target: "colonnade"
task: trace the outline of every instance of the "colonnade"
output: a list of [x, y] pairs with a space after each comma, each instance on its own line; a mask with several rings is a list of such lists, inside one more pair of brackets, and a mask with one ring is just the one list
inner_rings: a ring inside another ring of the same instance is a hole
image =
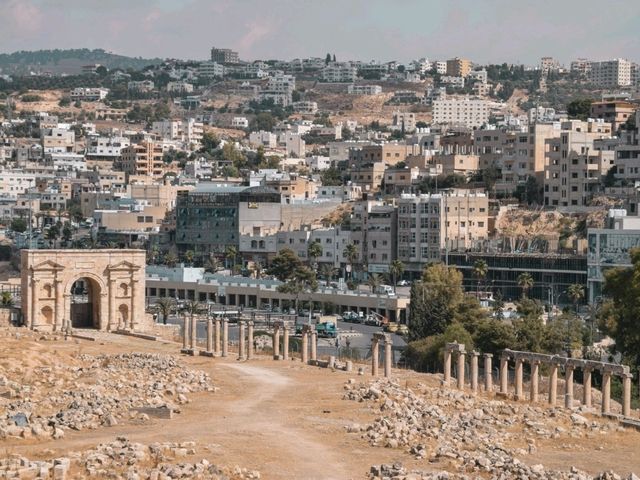
[[[183, 343], [181, 351], [183, 353], [193, 355], [199, 354], [203, 356], [216, 357], [227, 357], [229, 354], [229, 322], [227, 318], [214, 317], [216, 318], [194, 315], [184, 314], [183, 317]], [[254, 354], [254, 321], [240, 320], [239, 326], [238, 359], [249, 360], [253, 358]], [[198, 351], [197, 340], [197, 325], [199, 321], [206, 324], [206, 345], [205, 350]]]
[[[561, 356], [518, 351], [506, 349], [501, 353], [499, 371], [499, 390], [496, 394], [503, 397], [510, 397], [509, 382], [509, 365], [513, 363], [513, 399], [524, 400], [528, 397], [531, 402], [540, 401], [539, 386], [541, 365], [548, 371], [548, 390], [547, 403], [552, 406], [557, 406], [558, 390], [558, 373], [561, 368], [564, 372], [564, 407], [573, 408], [576, 401], [574, 397], [574, 374], [576, 369], [581, 369], [583, 380], [583, 392], [581, 403], [586, 407], [592, 407], [592, 371], [599, 371], [602, 376], [602, 390], [601, 413], [606, 415], [611, 413], [611, 377], [616, 376], [621, 378], [623, 387], [622, 416], [629, 416], [631, 409], [631, 384], [632, 376], [628, 366], [596, 361], [570, 358]], [[464, 344], [454, 343], [446, 343], [444, 354], [444, 372], [443, 383], [448, 386], [451, 382], [452, 356], [456, 354], [457, 368], [456, 384], [458, 389], [465, 389], [465, 369], [467, 353]], [[470, 388], [473, 393], [478, 392], [478, 360], [480, 353], [473, 350], [470, 354]], [[486, 392], [492, 392], [492, 354], [482, 354], [484, 358], [484, 388]], [[530, 377], [528, 396], [523, 390], [523, 372], [525, 363], [529, 363]]]

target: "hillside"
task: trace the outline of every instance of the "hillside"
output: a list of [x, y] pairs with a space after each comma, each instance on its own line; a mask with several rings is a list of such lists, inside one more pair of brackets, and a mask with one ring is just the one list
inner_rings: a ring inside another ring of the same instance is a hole
[[88, 64], [100, 64], [110, 69], [140, 69], [148, 65], [161, 63], [163, 59], [148, 59], [129, 57], [108, 52], [102, 49], [91, 49], [63, 49], [28, 51], [20, 51], [8, 54], [0, 54], [0, 71], [5, 74], [27, 74], [31, 71], [48, 71], [58, 74], [64, 73], [71, 74], [80, 73], [82, 66]]

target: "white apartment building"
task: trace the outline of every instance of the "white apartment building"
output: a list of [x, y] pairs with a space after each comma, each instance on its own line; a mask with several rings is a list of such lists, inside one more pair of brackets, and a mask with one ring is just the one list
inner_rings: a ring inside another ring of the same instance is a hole
[[447, 62], [445, 61], [437, 61], [433, 63], [436, 73], [440, 74], [441, 75], [445, 75], [447, 72]]
[[84, 155], [72, 153], [53, 153], [48, 156], [55, 171], [74, 171], [79, 172], [87, 170], [87, 164]]
[[52, 128], [50, 129], [44, 129], [41, 131], [43, 152], [44, 154], [51, 153], [57, 153], [72, 152], [75, 145], [75, 131], [64, 128]]
[[591, 69], [589, 73], [589, 78], [591, 82], [600, 87], [609, 88], [613, 88], [626, 86], [630, 86], [632, 81], [632, 63], [628, 60], [619, 58], [611, 60], [598, 62], [591, 62]]
[[347, 93], [351, 95], [377, 95], [382, 93], [382, 87], [378, 85], [360, 85], [352, 84], [347, 87]]
[[323, 156], [317, 155], [313, 155], [305, 158], [305, 163], [310, 170], [315, 171], [323, 171], [329, 169], [331, 166], [331, 161], [330, 157]]
[[94, 88], [78, 87], [70, 91], [70, 96], [72, 101], [99, 101], [105, 99], [109, 93], [109, 89], [103, 88]]
[[390, 127], [392, 130], [400, 130], [406, 133], [413, 133], [416, 129], [416, 120], [415, 113], [409, 112], [401, 112], [397, 111], [393, 113], [392, 123]]
[[234, 117], [231, 123], [231, 127], [236, 128], [248, 128], [249, 126], [249, 122], [247, 118], [245, 117]]
[[571, 72], [579, 73], [581, 74], [588, 75], [591, 70], [591, 61], [585, 58], [579, 58], [571, 62], [570, 68]]
[[194, 89], [193, 85], [187, 82], [181, 81], [176, 81], [172, 82], [168, 82], [166, 88], [167, 92], [172, 93], [182, 94], [189, 93], [193, 93]]
[[203, 62], [199, 64], [197, 72], [199, 77], [206, 78], [220, 78], [224, 77], [225, 73], [225, 66], [216, 62]]
[[153, 81], [149, 80], [144, 80], [140, 81], [128, 81], [127, 87], [129, 91], [142, 92], [150, 92], [154, 90], [155, 86]]
[[349, 63], [331, 62], [322, 69], [321, 79], [325, 82], [334, 83], [345, 83], [347, 82], [354, 83], [357, 76], [357, 68]]
[[464, 88], [465, 83], [465, 79], [464, 77], [452, 76], [442, 76], [440, 80], [442, 84], [450, 86], [454, 88]]
[[276, 148], [278, 143], [278, 139], [276, 134], [262, 130], [257, 132], [251, 132], [249, 136], [249, 142], [251, 146], [255, 147], [262, 146], [268, 148]]
[[270, 77], [265, 88], [259, 91], [257, 98], [258, 101], [263, 101], [269, 99], [273, 100], [274, 104], [283, 106], [284, 107], [291, 105], [292, 101], [292, 94], [296, 87], [295, 80], [295, 76], [279, 73], [271, 77]]
[[152, 123], [152, 133], [165, 140], [185, 142], [183, 143], [198, 145], [201, 143], [203, 135], [203, 124], [192, 118], [184, 120], [165, 120]]
[[15, 198], [19, 195], [26, 193], [30, 187], [35, 186], [36, 178], [35, 174], [22, 172], [13, 170], [0, 170], [0, 196]]
[[116, 136], [112, 137], [96, 136], [92, 136], [87, 139], [85, 156], [89, 159], [115, 160], [121, 155], [121, 149], [130, 145], [130, 141], [129, 138]]
[[466, 97], [462, 98], [450, 98], [433, 100], [433, 122], [437, 124], [443, 124], [464, 126], [468, 128], [477, 128], [488, 122], [491, 110], [491, 102], [484, 100]]
[[487, 83], [488, 79], [488, 74], [486, 70], [482, 69], [483, 70], [479, 70], [471, 71], [466, 77], [470, 80], [480, 81], [482, 83]]

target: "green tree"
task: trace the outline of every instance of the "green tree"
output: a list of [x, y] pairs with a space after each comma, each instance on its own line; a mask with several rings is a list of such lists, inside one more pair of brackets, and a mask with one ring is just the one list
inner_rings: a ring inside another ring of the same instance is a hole
[[405, 270], [405, 266], [403, 262], [399, 260], [393, 260], [389, 266], [389, 274], [391, 275], [394, 289], [395, 292], [398, 278], [401, 277]]
[[72, 238], [73, 234], [73, 230], [68, 222], [64, 225], [62, 232], [62, 237], [65, 242], [69, 242]]
[[580, 301], [584, 299], [585, 293], [584, 286], [581, 284], [571, 284], [567, 289], [567, 296], [571, 301], [574, 305], [574, 308], [577, 314], [578, 309], [578, 305]]
[[354, 244], [350, 243], [345, 246], [343, 252], [343, 256], [346, 258], [347, 262], [351, 269], [350, 278], [353, 279], [354, 273], [354, 266], [357, 261], [359, 256], [357, 247]]
[[171, 267], [175, 267], [178, 261], [178, 258], [175, 252], [171, 251], [168, 251], [164, 257], [164, 262], [167, 266]]
[[267, 270], [267, 273], [274, 276], [282, 282], [286, 282], [294, 276], [294, 273], [302, 267], [302, 262], [292, 249], [284, 248], [273, 258]]
[[323, 186], [339, 186], [343, 185], [343, 181], [342, 176], [339, 170], [334, 167], [332, 167], [323, 171], [321, 175], [321, 181]]
[[299, 300], [302, 293], [315, 291], [318, 287], [315, 271], [304, 265], [299, 265], [292, 273], [286, 281], [286, 282], [278, 286], [278, 291], [284, 293], [295, 295], [295, 308], [296, 312], [299, 312]]
[[209, 131], [203, 132], [202, 145], [202, 150], [211, 153], [219, 147], [220, 141], [215, 134]]
[[504, 309], [505, 303], [501, 291], [497, 291], [494, 297], [492, 308], [492, 312], [493, 318], [499, 321], [504, 320]]
[[522, 298], [526, 298], [530, 289], [534, 286], [534, 281], [532, 275], [527, 272], [522, 272], [517, 278], [517, 282], [518, 286], [522, 289]]
[[195, 254], [193, 250], [186, 250], [184, 254], [184, 259], [188, 266], [192, 266]]
[[308, 244], [307, 250], [307, 254], [309, 261], [309, 265], [314, 265], [317, 261], [318, 258], [322, 256], [323, 252], [322, 246], [320, 242], [316, 240]]
[[24, 233], [27, 229], [27, 223], [23, 218], [19, 217], [14, 217], [16, 218], [13, 218], [10, 225], [10, 229], [15, 232], [20, 233]]
[[586, 121], [590, 115], [591, 105], [593, 103], [593, 99], [585, 98], [581, 98], [572, 101], [568, 103], [566, 108], [568, 114], [570, 118], [576, 118], [581, 120]]
[[236, 265], [237, 258], [238, 254], [238, 251], [236, 247], [232, 245], [228, 245], [225, 250], [225, 259], [227, 262], [227, 268], [229, 265], [229, 261], [231, 265], [232, 270]]
[[333, 265], [329, 264], [321, 264], [319, 268], [319, 274], [325, 281], [330, 282], [334, 277], [337, 273], [337, 270]]
[[220, 270], [222, 266], [219, 260], [213, 255], [209, 255], [209, 256], [205, 264], [205, 269], [206, 271], [211, 273], [215, 273]]
[[276, 119], [271, 113], [267, 112], [261, 112], [256, 115], [253, 121], [251, 126], [251, 130], [256, 131], [262, 130], [265, 131], [271, 131], [276, 124]]
[[174, 300], [170, 298], [161, 298], [157, 301], [156, 305], [159, 312], [162, 316], [163, 324], [167, 324], [168, 317], [174, 310], [176, 305]]
[[367, 280], [367, 285], [369, 286], [371, 293], [375, 293], [378, 288], [382, 285], [382, 278], [379, 274], [373, 273], [375, 274], [370, 275]]
[[585, 326], [582, 320], [574, 314], [570, 313], [564, 313], [550, 321], [545, 327], [545, 331], [542, 348], [545, 353], [556, 354], [566, 354], [571, 357], [573, 351], [580, 351], [585, 337]]
[[481, 283], [485, 281], [489, 270], [488, 265], [485, 260], [479, 259], [474, 262], [472, 270], [473, 274], [477, 281], [477, 293], [479, 293], [479, 288]]
[[513, 326], [500, 320], [493, 319], [483, 321], [479, 324], [473, 336], [476, 347], [483, 353], [490, 353], [496, 355], [501, 351], [507, 348], [514, 349], [518, 346], [515, 330]]
[[0, 296], [0, 301], [2, 306], [12, 306], [14, 301], [11, 292], [7, 291], [3, 291]]

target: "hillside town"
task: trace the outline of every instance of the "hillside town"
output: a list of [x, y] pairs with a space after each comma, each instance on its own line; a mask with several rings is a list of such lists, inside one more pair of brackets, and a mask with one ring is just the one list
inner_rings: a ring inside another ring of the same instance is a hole
[[638, 471], [640, 326], [640, 64], [617, 53], [561, 61], [550, 54], [530, 63], [487, 63], [465, 56], [363, 61], [315, 51], [303, 59], [254, 58], [235, 43], [219, 42], [201, 59], [127, 57], [99, 49], [35, 50], [0, 54], [0, 354], [0, 478], [255, 479], [263, 478], [472, 479], [633, 479]]

